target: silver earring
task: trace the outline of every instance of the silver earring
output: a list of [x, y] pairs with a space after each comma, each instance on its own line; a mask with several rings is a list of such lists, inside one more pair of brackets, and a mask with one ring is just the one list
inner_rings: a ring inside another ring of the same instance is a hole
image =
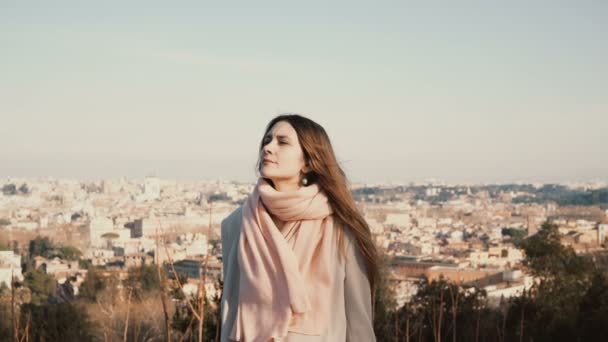
[[307, 185], [308, 181], [309, 180], [305, 177], [303, 177], [302, 179], [302, 183], [305, 187]]

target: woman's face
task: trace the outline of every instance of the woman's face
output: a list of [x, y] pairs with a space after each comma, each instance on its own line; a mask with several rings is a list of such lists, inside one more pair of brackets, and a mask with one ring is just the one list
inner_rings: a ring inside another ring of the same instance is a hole
[[304, 155], [295, 130], [287, 121], [279, 121], [272, 127], [263, 139], [263, 146], [260, 152], [260, 172], [262, 177], [271, 179], [277, 188], [289, 189], [293, 189], [299, 186], [301, 172], [308, 173], [308, 169], [305, 164]]

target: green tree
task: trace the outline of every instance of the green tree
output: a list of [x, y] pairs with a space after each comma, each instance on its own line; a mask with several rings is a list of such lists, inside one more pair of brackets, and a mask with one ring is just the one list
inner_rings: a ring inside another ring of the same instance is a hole
[[521, 243], [525, 238], [527, 234], [527, 231], [522, 229], [508, 228], [503, 228], [502, 231], [502, 235], [510, 237], [513, 244], [519, 247]]
[[91, 259], [79, 259], [79, 268], [82, 269], [88, 269], [93, 268], [92, 262]]
[[535, 341], [547, 341], [578, 340], [580, 333], [576, 327], [580, 319], [580, 305], [592, 282], [594, 271], [594, 265], [590, 259], [576, 254], [573, 249], [562, 245], [557, 225], [547, 220], [541, 227], [538, 233], [522, 241], [521, 246], [525, 253], [524, 265], [537, 280], [528, 293], [523, 296], [511, 300], [511, 306], [507, 324], [511, 331], [518, 331], [517, 338], [529, 338]]
[[373, 299], [374, 299], [373, 307], [374, 309], [374, 331], [378, 340], [387, 340], [393, 335], [393, 331], [391, 330], [392, 318], [391, 314], [395, 310], [397, 306], [394, 289], [390, 285], [389, 281], [390, 271], [389, 266], [391, 257], [379, 248], [380, 259], [379, 268], [379, 278], [375, 286]]
[[[185, 298], [181, 295], [181, 299], [177, 301], [174, 314], [171, 320], [171, 327], [184, 339], [189, 338], [193, 341], [197, 341], [198, 337], [198, 322], [195, 316], [186, 302], [188, 300], [193, 309], [200, 314], [200, 300], [197, 300], [196, 296]], [[221, 294], [219, 290], [210, 302], [207, 297], [204, 300], [203, 341], [216, 341], [216, 336], [219, 336], [219, 325], [221, 321], [220, 315], [220, 309]], [[222, 288], [223, 284], [219, 278], [216, 281], [216, 288]], [[173, 290], [179, 290], [175, 288]]]
[[487, 294], [484, 290], [474, 286], [464, 287], [441, 279], [433, 281], [421, 280], [418, 284], [418, 291], [405, 305], [395, 310], [390, 310], [385, 313], [384, 330], [376, 334], [378, 341], [492, 341], [496, 340], [496, 327], [494, 323], [499, 321], [493, 317], [498, 316], [496, 311], [488, 307]]
[[18, 190], [23, 194], [27, 194], [29, 193], [29, 189], [26, 183], [23, 183], [19, 188]]
[[92, 267], [87, 270], [87, 273], [85, 279], [81, 284], [79, 288], [79, 297], [84, 298], [94, 303], [102, 291], [107, 289], [112, 290], [117, 286], [118, 282], [117, 277], [113, 274], [105, 274], [100, 270]]
[[62, 257], [68, 260], [78, 260], [82, 256], [82, 252], [77, 248], [72, 246], [64, 246], [66, 247], [61, 247], [60, 250]]
[[147, 265], [143, 264], [138, 267], [133, 267], [129, 269], [127, 278], [125, 281], [125, 286], [134, 290], [133, 294], [136, 298], [140, 298], [144, 295], [153, 291], [157, 291], [160, 287], [160, 283], [158, 277], [158, 273], [155, 265]]
[[117, 233], [111, 232], [107, 232], [109, 233], [104, 233], [101, 237], [105, 239], [108, 246], [112, 246], [113, 241], [119, 238], [119, 236]]
[[11, 246], [6, 245], [1, 242], [0, 243], [0, 251], [6, 251], [13, 250], [9, 247]]
[[48, 299], [48, 297], [54, 294], [56, 287], [56, 283], [55, 279], [51, 276], [40, 270], [28, 270], [24, 276], [23, 285], [30, 289], [31, 293], [31, 303], [35, 305], [39, 305], [45, 303]]
[[9, 288], [7, 283], [3, 281], [1, 282], [0, 283], [0, 297], [2, 297], [8, 295], [10, 292], [10, 288]]
[[579, 311], [577, 326], [577, 330], [580, 334], [581, 340], [586, 341], [590, 341], [599, 336], [608, 336], [608, 280], [606, 276], [601, 270], [597, 270], [594, 274], [589, 288], [582, 298], [579, 304]]
[[28, 304], [22, 305], [20, 323], [22, 330], [29, 323], [28, 335], [30, 340], [35, 341], [94, 341], [93, 325], [90, 321], [86, 312], [82, 307], [77, 304], [68, 302], [57, 304], [44, 304], [40, 305]]
[[36, 256], [40, 256], [47, 257], [50, 251], [51, 251], [55, 248], [51, 240], [47, 237], [43, 237], [37, 236], [36, 238], [30, 241], [29, 248], [29, 257], [32, 258]]
[[[12, 325], [11, 316], [11, 311], [10, 290], [8, 290], [8, 287], [3, 281], [0, 287], [0, 341], [11, 341], [13, 337]], [[7, 289], [3, 289], [5, 285]]]
[[594, 265], [588, 260], [577, 255], [571, 247], [566, 247], [561, 244], [560, 234], [558, 230], [558, 226], [548, 220], [542, 225], [540, 230], [534, 235], [522, 241], [521, 246], [524, 251], [526, 256], [523, 263], [533, 275], [545, 280], [551, 280], [566, 276], [572, 278], [577, 278], [581, 279], [588, 278]]
[[11, 183], [9, 184], [7, 184], [2, 187], [2, 191], [4, 195], [14, 195], [17, 193], [17, 189], [15, 184]]

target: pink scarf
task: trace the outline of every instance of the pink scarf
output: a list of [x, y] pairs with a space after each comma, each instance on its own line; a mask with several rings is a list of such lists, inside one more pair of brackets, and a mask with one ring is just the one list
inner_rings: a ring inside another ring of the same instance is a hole
[[[274, 189], [265, 179], [260, 177], [252, 193], [243, 206], [243, 217], [241, 235], [238, 248], [238, 262], [240, 271], [239, 298], [237, 316], [230, 335], [233, 340], [246, 342], [253, 341], [266, 342], [274, 338], [286, 337], [288, 331], [311, 335], [322, 335], [330, 319], [331, 290], [333, 286], [335, 265], [337, 261], [335, 243], [332, 238], [333, 228], [333, 211], [326, 196], [315, 183], [294, 191], [280, 192]], [[281, 231], [276, 227], [269, 213], [286, 222]]]

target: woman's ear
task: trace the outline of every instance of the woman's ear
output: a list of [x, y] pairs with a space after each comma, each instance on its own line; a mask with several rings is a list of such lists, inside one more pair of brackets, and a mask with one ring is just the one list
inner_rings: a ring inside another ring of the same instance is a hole
[[301, 173], [302, 172], [304, 174], [306, 174], [310, 172], [311, 170], [311, 168], [307, 165], [305, 165], [302, 169]]

